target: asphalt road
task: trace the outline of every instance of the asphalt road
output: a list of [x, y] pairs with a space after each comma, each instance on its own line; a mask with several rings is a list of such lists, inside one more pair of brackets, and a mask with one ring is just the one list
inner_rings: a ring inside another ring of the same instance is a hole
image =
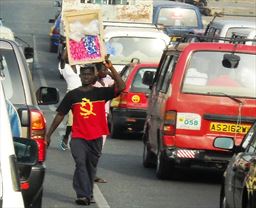
[[[215, 171], [198, 169], [192, 170], [182, 170], [176, 180], [167, 180], [163, 181], [156, 179], [155, 173], [155, 169], [146, 169], [142, 167], [142, 152], [143, 148], [142, 143], [138, 137], [134, 136], [127, 139], [116, 139], [108, 138], [103, 150], [103, 154], [98, 169], [98, 175], [103, 177], [109, 182], [105, 184], [97, 184], [95, 187], [95, 196], [97, 203], [90, 206], [102, 208], [154, 208], [159, 207], [182, 208], [218, 208], [221, 175]], [[0, 15], [5, 19], [4, 24], [14, 30], [17, 36], [21, 36], [34, 46], [35, 52], [35, 64], [33, 72], [34, 82], [35, 88], [42, 86], [52, 86], [56, 87], [60, 90], [61, 98], [64, 96], [66, 86], [64, 81], [60, 79], [58, 74], [56, 54], [49, 52], [49, 39], [48, 34], [50, 26], [48, 19], [53, 17], [56, 10], [53, 6], [53, 0], [0, 0]], [[74, 163], [69, 150], [65, 151], [61, 151], [59, 147], [60, 136], [64, 134], [64, 123], [54, 133], [52, 143], [47, 152], [47, 158], [46, 162], [47, 170], [44, 186], [44, 190], [43, 207], [48, 208], [56, 207], [65, 208], [80, 207], [74, 204], [75, 193], [72, 188], [72, 176], [74, 168]], [[42, 108], [49, 126], [54, 116], [56, 106], [43, 106]]]

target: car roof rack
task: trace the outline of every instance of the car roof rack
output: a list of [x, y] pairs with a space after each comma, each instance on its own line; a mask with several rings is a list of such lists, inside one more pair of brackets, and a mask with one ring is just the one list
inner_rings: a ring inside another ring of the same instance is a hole
[[173, 45], [175, 44], [175, 48], [178, 48], [179, 44], [182, 43], [202, 42], [213, 42], [215, 43], [219, 41], [224, 41], [225, 43], [238, 44], [244, 44], [247, 42], [256, 42], [256, 39], [249, 39], [244, 36], [242, 36], [234, 34], [233, 35], [232, 37], [222, 37], [210, 36], [194, 34], [186, 34], [184, 35], [174, 43], [172, 42], [171, 41], [169, 45]]

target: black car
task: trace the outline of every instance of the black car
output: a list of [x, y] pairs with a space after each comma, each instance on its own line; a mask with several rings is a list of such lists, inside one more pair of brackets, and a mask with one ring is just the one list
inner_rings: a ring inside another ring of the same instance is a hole
[[19, 170], [21, 186], [25, 207], [31, 207], [40, 208], [41, 206], [43, 191], [43, 184], [45, 173], [45, 167], [44, 163], [46, 155], [45, 135], [46, 133], [46, 120], [38, 105], [39, 104], [56, 104], [59, 99], [59, 94], [56, 88], [42, 87], [37, 90], [34, 88], [30, 71], [26, 62], [22, 48], [17, 42], [9, 40], [0, 39], [0, 73], [6, 98], [15, 108], [17, 112], [19, 120], [21, 132], [19, 137], [25, 139], [31, 139], [37, 142], [38, 149], [38, 159], [35, 165], [29, 166], [19, 165]]
[[235, 153], [232, 158], [227, 167], [224, 173], [221, 187], [220, 198], [220, 208], [256, 208], [256, 121], [244, 138], [240, 146], [235, 146], [233, 138], [216, 138], [214, 142], [214, 146], [222, 149], [231, 150]]

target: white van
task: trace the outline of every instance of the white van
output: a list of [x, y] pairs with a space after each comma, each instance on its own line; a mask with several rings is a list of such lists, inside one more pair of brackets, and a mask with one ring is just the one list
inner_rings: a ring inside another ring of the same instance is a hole
[[145, 23], [133, 23], [111, 22], [103, 22], [104, 30], [104, 38], [106, 45], [106, 50], [108, 55], [109, 53], [109, 58], [118, 72], [120, 72], [125, 65], [131, 62], [132, 59], [137, 59], [143, 62], [155, 62], [160, 61], [161, 56], [163, 51], [170, 41], [170, 37], [161, 30], [157, 29], [154, 25]]
[[[251, 31], [256, 29], [256, 26], [255, 21], [243, 20], [230, 20], [224, 19], [226, 20], [216, 20], [210, 23], [205, 34], [210, 37], [223, 38], [231, 38], [234, 34], [239, 33], [243, 33], [247, 35], [248, 35]], [[216, 40], [214, 41], [221, 42], [226, 42], [223, 40]]]
[[34, 164], [37, 159], [37, 146], [35, 141], [31, 140], [20, 140], [13, 138], [8, 114], [7, 109], [5, 97], [3, 90], [2, 81], [0, 76], [0, 208], [9, 208], [13, 207], [18, 208], [24, 208], [24, 204], [20, 185], [20, 181], [18, 173], [17, 165], [29, 165]]

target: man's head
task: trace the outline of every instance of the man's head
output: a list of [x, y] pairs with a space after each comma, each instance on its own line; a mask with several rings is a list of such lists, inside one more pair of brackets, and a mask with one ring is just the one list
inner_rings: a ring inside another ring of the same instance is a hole
[[94, 64], [84, 64], [86, 65], [81, 65], [80, 68], [80, 77], [82, 84], [82, 86], [87, 86], [92, 85], [96, 82], [98, 74], [96, 68]]
[[98, 76], [101, 80], [101, 78], [105, 78], [107, 76], [108, 72], [108, 70], [102, 62], [99, 62], [95, 64], [96, 67], [98, 72]]

